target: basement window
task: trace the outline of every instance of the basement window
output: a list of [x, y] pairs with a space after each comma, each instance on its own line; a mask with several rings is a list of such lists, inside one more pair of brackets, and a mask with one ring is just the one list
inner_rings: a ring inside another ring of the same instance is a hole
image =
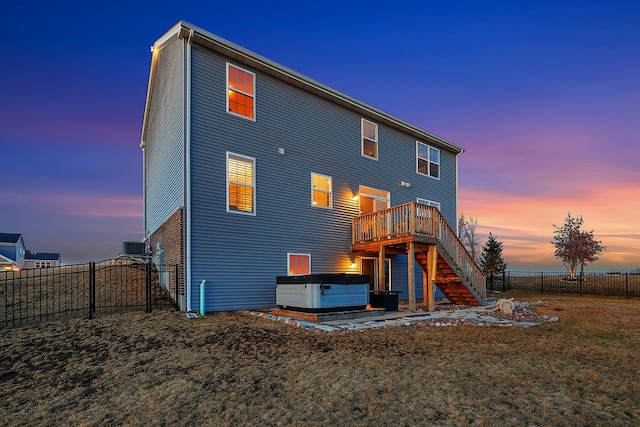
[[311, 267], [310, 254], [292, 253], [287, 253], [287, 267], [289, 276], [298, 275], [308, 275], [311, 271]]

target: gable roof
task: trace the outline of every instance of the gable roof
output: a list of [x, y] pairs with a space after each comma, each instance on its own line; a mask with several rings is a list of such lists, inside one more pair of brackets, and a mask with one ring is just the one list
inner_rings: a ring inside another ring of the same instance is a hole
[[61, 257], [59, 253], [46, 253], [34, 252], [27, 250], [25, 255], [25, 259], [30, 260], [57, 260]]
[[240, 46], [189, 23], [184, 21], [179, 21], [152, 45], [153, 56], [150, 71], [140, 145], [144, 149], [147, 129], [149, 111], [157, 56], [156, 52], [165, 44], [177, 38], [203, 46], [209, 49], [301, 89], [349, 109], [365, 117], [407, 133], [418, 139], [457, 154], [461, 154], [465, 149], [448, 141], [342, 93], [309, 78]]
[[14, 261], [0, 254], [0, 265], [10, 265], [14, 264]]
[[19, 240], [22, 235], [23, 234], [4, 233], [0, 233], [0, 243], [9, 243], [16, 244]]

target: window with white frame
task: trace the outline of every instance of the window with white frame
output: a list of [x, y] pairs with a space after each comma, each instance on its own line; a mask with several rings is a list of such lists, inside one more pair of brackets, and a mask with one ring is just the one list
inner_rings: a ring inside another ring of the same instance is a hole
[[255, 159], [237, 154], [227, 152], [227, 212], [250, 214], [255, 215]]
[[307, 275], [311, 273], [311, 254], [293, 253], [287, 253], [287, 267], [288, 275], [292, 276], [295, 275]]
[[331, 177], [314, 173], [311, 173], [312, 195], [312, 206], [330, 208], [332, 207], [332, 179]]
[[378, 125], [367, 120], [361, 118], [362, 146], [362, 155], [370, 158], [377, 159], [378, 157]]
[[251, 72], [242, 69], [231, 64], [227, 63], [227, 112], [247, 118], [255, 121], [255, 74]]
[[52, 266], [52, 265], [51, 261], [35, 261], [35, 268], [48, 268]]
[[417, 203], [437, 208], [439, 210], [441, 210], [441, 204], [438, 202], [437, 202], [422, 198], [417, 198]]
[[434, 178], [440, 178], [440, 150], [418, 141], [416, 143], [417, 165], [417, 172]]

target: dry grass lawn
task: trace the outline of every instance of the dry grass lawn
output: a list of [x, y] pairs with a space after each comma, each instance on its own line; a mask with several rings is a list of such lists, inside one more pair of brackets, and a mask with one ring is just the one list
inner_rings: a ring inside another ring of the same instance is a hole
[[237, 313], [213, 314], [201, 319], [187, 319], [183, 314], [160, 311], [103, 316], [92, 320], [73, 319], [0, 330], [0, 425], [41, 425], [203, 425], [222, 426], [297, 425], [402, 426], [425, 425], [548, 426], [640, 425], [640, 301], [626, 299], [520, 294], [500, 294], [521, 300], [546, 300], [532, 309], [540, 314], [559, 316], [560, 321], [531, 328], [509, 327], [401, 327], [335, 334], [312, 333], [277, 322]]

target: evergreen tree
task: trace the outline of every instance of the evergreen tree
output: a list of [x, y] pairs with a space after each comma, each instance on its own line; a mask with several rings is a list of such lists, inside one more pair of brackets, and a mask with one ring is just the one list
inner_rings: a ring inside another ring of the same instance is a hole
[[507, 269], [507, 264], [502, 257], [503, 243], [498, 241], [491, 233], [489, 233], [488, 240], [483, 248], [480, 262], [480, 266], [483, 271], [491, 276], [501, 273]]

